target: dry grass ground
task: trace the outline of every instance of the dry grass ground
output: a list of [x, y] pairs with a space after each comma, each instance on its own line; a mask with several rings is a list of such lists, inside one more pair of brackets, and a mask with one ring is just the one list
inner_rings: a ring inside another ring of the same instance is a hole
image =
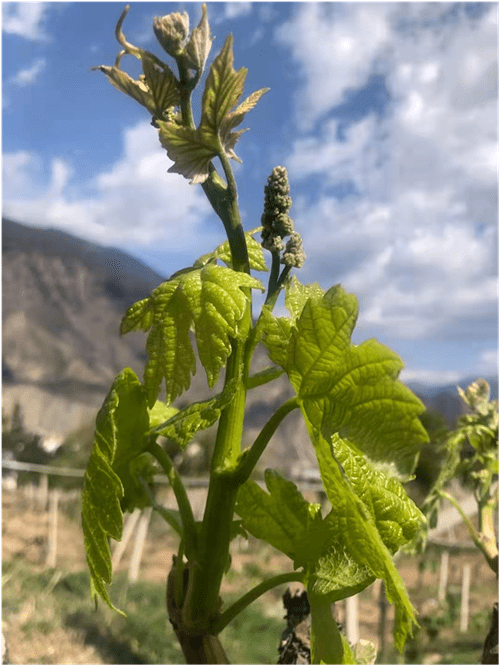
[[[22, 570], [42, 575], [43, 584], [33, 589], [33, 594], [16, 607], [3, 608], [3, 625], [12, 664], [92, 664], [115, 663], [88, 639], [88, 632], [76, 622], [71, 626], [54, 616], [51, 592], [66, 572], [83, 572], [86, 567], [77, 507], [62, 505], [58, 525], [57, 569], [48, 571], [44, 565], [47, 551], [48, 515], [37, 510], [18, 494], [4, 491], [2, 506], [2, 556], [4, 567], [2, 582], [4, 598], [21, 598], [21, 578], [16, 574]], [[448, 603], [439, 605], [437, 599], [440, 553], [432, 548], [423, 559], [403, 557], [398, 561], [398, 568], [408, 588], [409, 594], [423, 621], [414, 650], [419, 649], [417, 663], [479, 663], [482, 642], [487, 631], [487, 616], [498, 594], [494, 576], [476, 551], [451, 551], [449, 559]], [[233, 543], [232, 566], [223, 587], [223, 596], [233, 596], [255, 585], [264, 576], [274, 572], [292, 570], [290, 561], [269, 546], [237, 540]], [[177, 545], [160, 518], [153, 514], [141, 566], [140, 580], [164, 584]], [[360, 638], [379, 641], [379, 595], [376, 583], [361, 594], [359, 600]], [[463, 567], [467, 562], [471, 567], [470, 623], [467, 634], [461, 637], [458, 631], [457, 604], [459, 605]], [[283, 624], [282, 589], [276, 589], [263, 597], [263, 614]], [[397, 659], [391, 650], [393, 609], [388, 605], [385, 640], [388, 647], [387, 658]], [[469, 657], [454, 662], [452, 643], [462, 638]], [[124, 574], [128, 567], [132, 547], [129, 545], [119, 568]], [[343, 621], [344, 605], [340, 602], [337, 606], [338, 620]], [[412, 663], [411, 644], [405, 662]], [[457, 537], [466, 538], [464, 531], [458, 531]], [[279, 641], [279, 630], [276, 635], [276, 646]], [[165, 612], [159, 607], [158, 614]]]

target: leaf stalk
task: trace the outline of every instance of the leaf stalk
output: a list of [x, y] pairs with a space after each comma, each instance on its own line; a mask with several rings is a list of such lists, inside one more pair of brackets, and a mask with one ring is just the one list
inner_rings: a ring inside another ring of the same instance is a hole
[[241, 612], [263, 594], [277, 586], [293, 582], [303, 582], [304, 572], [290, 572], [283, 574], [277, 575], [262, 582], [253, 588], [239, 599], [221, 614], [212, 628], [213, 633], [218, 634]]

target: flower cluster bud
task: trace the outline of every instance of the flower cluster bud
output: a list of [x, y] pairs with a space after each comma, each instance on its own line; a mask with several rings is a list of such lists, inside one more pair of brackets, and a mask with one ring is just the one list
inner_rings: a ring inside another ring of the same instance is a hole
[[[300, 267], [304, 263], [305, 255], [302, 248], [302, 240], [299, 233], [295, 232], [293, 222], [288, 213], [292, 203], [286, 167], [278, 166], [273, 169], [264, 190], [265, 197], [264, 210], [261, 220], [263, 228], [262, 235], [262, 246], [269, 251], [280, 253], [284, 250], [281, 263], [291, 266]], [[283, 238], [287, 236], [291, 237], [286, 246], [284, 245]]]
[[305, 260], [305, 253], [303, 249], [303, 244], [301, 236], [299, 233], [295, 231], [291, 233], [291, 237], [287, 243], [285, 250], [281, 259], [281, 263], [294, 268], [301, 268]]
[[181, 13], [175, 12], [162, 17], [155, 17], [153, 21], [153, 30], [159, 42], [166, 52], [174, 58], [179, 55], [182, 51], [189, 34], [189, 17], [187, 12]]

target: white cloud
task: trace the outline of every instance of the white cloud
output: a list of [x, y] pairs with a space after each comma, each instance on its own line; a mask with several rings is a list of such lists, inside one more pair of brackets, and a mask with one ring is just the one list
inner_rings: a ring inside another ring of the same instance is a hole
[[218, 24], [226, 20], [230, 20], [242, 17], [247, 15], [251, 13], [252, 9], [252, 2], [240, 1], [236, 1], [234, 2], [229, 2], [221, 3], [224, 9], [223, 13], [217, 15], [214, 21], [215, 24]]
[[478, 360], [478, 371], [484, 376], [498, 376], [499, 364], [499, 358], [498, 349], [490, 349], [482, 352]]
[[33, 84], [44, 70], [46, 65], [46, 62], [44, 58], [35, 59], [32, 64], [26, 68], [19, 70], [13, 77], [9, 79], [9, 83], [10, 83], [19, 87], [24, 87]]
[[2, 5], [2, 30], [4, 33], [17, 35], [31, 41], [47, 41], [48, 37], [44, 30], [43, 24], [46, 13], [48, 9], [48, 3], [40, 2], [4, 2]]
[[404, 383], [417, 383], [432, 386], [443, 386], [451, 384], [458, 384], [464, 377], [462, 372], [451, 370], [447, 371], [428, 369], [407, 369], [405, 368], [401, 371], [400, 378]]
[[[279, 31], [280, 39], [287, 41], [306, 78], [297, 92], [297, 111], [309, 121], [286, 161], [293, 183], [315, 176], [324, 191], [312, 205], [306, 198], [295, 197], [292, 215], [304, 237], [306, 253], [316, 257], [326, 274], [357, 294], [362, 304], [359, 326], [402, 338], [457, 339], [496, 337], [497, 280], [497, 5], [475, 21], [461, 13], [453, 24], [442, 18], [444, 5], [420, 4], [417, 12], [405, 4], [389, 5], [348, 3], [328, 14], [328, 6], [302, 5], [293, 19]], [[345, 140], [338, 140], [339, 120], [325, 117], [342, 99], [346, 90], [363, 87], [372, 71], [383, 73], [391, 97], [389, 111], [380, 119], [372, 113], [344, 128]], [[355, 184], [358, 194], [341, 202], [328, 189], [343, 182]], [[399, 27], [406, 13], [418, 16], [410, 34]], [[331, 46], [333, 39], [345, 39], [346, 58]], [[367, 35], [370, 27], [369, 17], [373, 23], [373, 35]]]
[[305, 81], [304, 87], [296, 94], [297, 117], [304, 128], [311, 128], [315, 121], [334, 106], [341, 103], [347, 89], [363, 85], [370, 71], [373, 61], [383, 50], [389, 37], [388, 17], [390, 5], [355, 3], [355, 7], [350, 3], [314, 3], [298, 3], [294, 17], [278, 29], [276, 35], [278, 42], [291, 48], [292, 58], [298, 62], [300, 71]]
[[131, 244], [158, 249], [162, 247], [166, 250], [205, 251], [208, 236], [204, 224], [212, 209], [200, 189], [190, 185], [182, 176], [167, 173], [170, 163], [149, 123], [144, 122], [124, 132], [124, 156], [108, 170], [97, 175], [91, 186], [95, 194], [83, 196], [73, 192], [71, 184], [72, 166], [58, 158], [52, 160], [50, 183], [43, 183], [37, 157], [25, 151], [4, 156], [4, 215], [18, 221], [44, 226], [53, 226], [96, 242], [123, 247]]

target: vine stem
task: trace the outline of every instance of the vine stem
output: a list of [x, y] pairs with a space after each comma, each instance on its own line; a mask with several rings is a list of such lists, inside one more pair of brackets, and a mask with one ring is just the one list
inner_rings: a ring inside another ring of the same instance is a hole
[[439, 495], [444, 499], [448, 500], [457, 510], [462, 518], [476, 547], [481, 550], [487, 561], [490, 567], [498, 576], [498, 549], [496, 545], [496, 540], [494, 540], [494, 547], [489, 543], [485, 543], [471, 521], [466, 515], [458, 502], [452, 495], [445, 491], [439, 491]]
[[183, 524], [183, 535], [186, 547], [195, 552], [197, 548], [197, 538], [196, 527], [191, 505], [186, 490], [182, 481], [170, 458], [162, 448], [158, 445], [156, 441], [152, 441], [149, 445], [147, 450], [153, 455], [160, 464], [169, 480], [177, 501]]
[[248, 592], [222, 613], [211, 629], [216, 634], [220, 633], [237, 615], [249, 605], [263, 594], [277, 586], [292, 582], [303, 582], [304, 572], [291, 572], [275, 576], [262, 582]]
[[251, 447], [246, 451], [238, 470], [238, 482], [242, 483], [248, 479], [265, 449], [271, 438], [283, 420], [290, 412], [299, 407], [299, 398], [296, 396], [287, 401], [277, 409], [264, 426]]

